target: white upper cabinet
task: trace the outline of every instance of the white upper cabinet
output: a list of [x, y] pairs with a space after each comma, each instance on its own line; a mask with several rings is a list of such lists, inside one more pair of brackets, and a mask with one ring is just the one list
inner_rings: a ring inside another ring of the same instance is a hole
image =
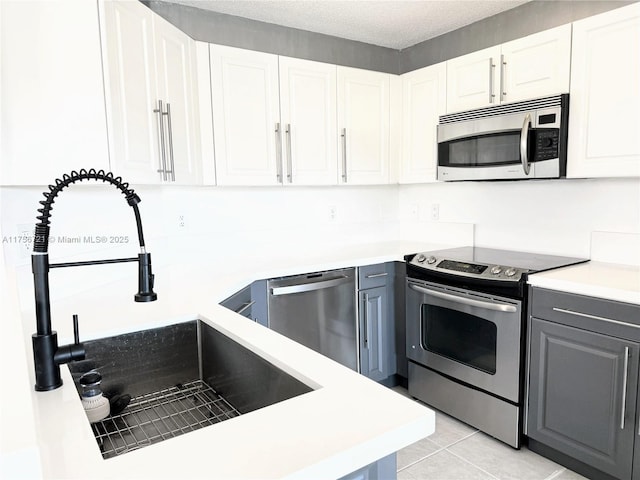
[[282, 159], [282, 126], [280, 120], [278, 74], [278, 57], [274, 55], [217, 45], [210, 45], [210, 52], [216, 175], [217, 185], [276, 185], [282, 182], [282, 173], [280, 169]]
[[502, 45], [501, 72], [501, 91], [497, 92], [501, 102], [510, 102], [569, 92], [571, 40], [571, 24], [561, 26], [506, 43]]
[[109, 169], [109, 159], [100, 50], [100, 41], [96, 3], [84, 0], [66, 0], [62, 1], [0, 1], [0, 185], [46, 185], [66, 173], [84, 168]]
[[195, 84], [194, 41], [138, 2], [100, 1], [103, 38], [103, 49], [108, 116], [110, 129], [111, 163], [114, 173], [133, 183], [170, 183], [199, 184], [199, 171], [198, 126], [196, 122], [197, 98], [194, 94]]
[[447, 96], [447, 113], [455, 112], [497, 104], [496, 93], [496, 70], [500, 57], [500, 46], [481, 50], [447, 61], [447, 84], [446, 88]]
[[336, 89], [336, 66], [327, 64], [228, 47], [211, 45], [211, 80], [217, 185], [320, 185], [337, 184]]
[[200, 147], [200, 152], [202, 163], [202, 179], [204, 185], [216, 185], [215, 172], [214, 136], [212, 113], [210, 62], [209, 44], [201, 41], [196, 41], [196, 53], [197, 87], [199, 103], [198, 113], [199, 117]]
[[167, 180], [177, 184], [197, 184], [201, 182], [201, 158], [199, 148], [199, 129], [197, 83], [195, 43], [192, 39], [160, 17], [154, 14], [153, 24], [156, 58], [156, 70], [157, 98], [164, 100], [164, 127], [167, 134], [166, 150], [167, 154]]
[[574, 23], [572, 53], [567, 177], [609, 177], [640, 176], [640, 4], [636, 3], [579, 21]]
[[541, 32], [507, 43], [475, 52], [447, 61], [447, 112], [449, 113], [567, 92], [569, 88], [569, 67], [571, 47], [571, 24], [563, 26]]
[[153, 111], [157, 106], [155, 82], [155, 63], [152, 45], [152, 11], [137, 2], [111, 2], [100, 2], [100, 9], [104, 42], [105, 79], [107, 95], [107, 111], [109, 115], [112, 164], [113, 171], [131, 183], [160, 181], [157, 170], [161, 168], [159, 145], [158, 118]]
[[446, 99], [446, 65], [444, 62], [402, 75], [402, 158], [399, 183], [416, 183], [436, 181], [437, 151], [437, 131], [438, 117], [445, 113]]
[[338, 130], [340, 137], [340, 184], [385, 184], [389, 182], [389, 157], [390, 75], [383, 73], [338, 66]]
[[284, 57], [279, 57], [280, 85], [280, 106], [283, 137], [283, 183], [299, 185], [336, 185], [337, 180], [336, 89], [336, 65]]

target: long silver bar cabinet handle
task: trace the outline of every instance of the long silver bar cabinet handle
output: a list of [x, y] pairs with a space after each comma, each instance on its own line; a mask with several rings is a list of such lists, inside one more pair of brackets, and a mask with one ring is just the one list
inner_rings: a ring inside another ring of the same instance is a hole
[[235, 310], [235, 313], [240, 314], [241, 314], [253, 305], [255, 304], [255, 301], [251, 301], [242, 305], [239, 309]]
[[343, 169], [342, 178], [344, 183], [348, 182], [347, 181], [347, 146], [346, 141], [347, 143], [347, 137], [346, 128], [343, 128], [341, 133], [342, 145], [342, 165]]
[[553, 307], [552, 310], [558, 312], [578, 316], [592, 319], [629, 327], [636, 328], [640, 329], [640, 325], [616, 320], [604, 317], [574, 311], [555, 307]]
[[158, 173], [162, 173], [163, 179], [165, 182], [167, 180], [166, 157], [165, 142], [164, 129], [163, 108], [163, 104], [162, 100], [158, 100], [158, 108], [154, 109], [153, 112], [158, 114], [159, 146], [160, 163], [160, 167], [157, 171]]
[[282, 174], [282, 142], [281, 135], [280, 124], [278, 121], [275, 125], [275, 130], [276, 156], [276, 169], [277, 183], [283, 183]]
[[624, 352], [624, 374], [622, 392], [621, 418], [620, 429], [624, 431], [625, 425], [625, 414], [626, 406], [627, 384], [628, 371], [629, 355], [629, 348], [630, 347], [626, 346]]
[[165, 115], [167, 115], [168, 139], [168, 147], [170, 164], [171, 170], [167, 173], [171, 175], [171, 180], [175, 183], [175, 170], [174, 153], [172, 135], [172, 131], [171, 110], [170, 103], [166, 103], [166, 110]]
[[501, 67], [500, 78], [500, 101], [502, 102], [506, 96], [507, 94], [504, 88], [505, 85], [506, 67], [507, 64], [504, 57], [503, 53], [500, 58]]
[[387, 272], [383, 272], [383, 273], [370, 274], [365, 276], [365, 278], [369, 279], [372, 278], [376, 278], [381, 277], [388, 276], [388, 274]]
[[286, 136], [287, 140], [287, 179], [289, 183], [292, 183], [292, 152], [291, 147], [292, 143], [291, 136], [291, 125], [287, 124], [285, 131]]
[[364, 312], [363, 310], [364, 316], [363, 322], [364, 334], [364, 341], [365, 347], [368, 346], [368, 301], [369, 301], [367, 292], [364, 295]]
[[456, 302], [465, 305], [483, 308], [490, 310], [506, 312], [516, 312], [517, 308], [515, 306], [501, 303], [495, 303], [458, 296], [429, 289], [412, 284], [409, 284], [410, 288], [419, 292], [431, 295], [435, 297]]
[[496, 65], [494, 64], [493, 59], [494, 58], [489, 58], [489, 103], [494, 103], [495, 98], [495, 94], [493, 93], [494, 87], [494, 70]]

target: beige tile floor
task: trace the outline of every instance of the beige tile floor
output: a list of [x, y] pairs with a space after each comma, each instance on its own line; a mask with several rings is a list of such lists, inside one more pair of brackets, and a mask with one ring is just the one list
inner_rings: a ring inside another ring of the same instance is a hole
[[[436, 411], [436, 430], [434, 434], [399, 451], [397, 455], [398, 480], [474, 480], [478, 479], [505, 480], [577, 480], [585, 478], [568, 469], [530, 451], [526, 447], [516, 450], [469, 426], [441, 412]], [[408, 396], [407, 390], [401, 387], [393, 387], [398, 393]]]

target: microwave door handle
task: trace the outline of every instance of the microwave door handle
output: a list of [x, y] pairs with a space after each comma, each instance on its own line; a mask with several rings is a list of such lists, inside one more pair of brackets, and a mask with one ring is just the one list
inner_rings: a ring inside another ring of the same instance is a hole
[[531, 115], [527, 113], [524, 120], [521, 132], [520, 143], [520, 152], [522, 165], [525, 175], [529, 175], [530, 171], [530, 163], [528, 157], [529, 132], [529, 128], [531, 125]]
[[497, 311], [508, 312], [516, 312], [517, 308], [513, 305], [483, 301], [469, 298], [462, 297], [429, 289], [411, 284], [410, 288], [419, 292], [431, 295], [438, 298], [457, 302], [461, 304]]

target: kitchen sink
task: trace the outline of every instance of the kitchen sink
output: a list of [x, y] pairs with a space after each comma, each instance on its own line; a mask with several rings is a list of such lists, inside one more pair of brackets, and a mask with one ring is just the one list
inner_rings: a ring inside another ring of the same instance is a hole
[[[277, 403], [314, 390], [199, 319], [183, 323], [84, 342], [86, 353], [86, 360], [69, 363], [69, 367], [78, 391], [82, 391], [78, 381], [83, 374], [96, 370], [102, 375], [101, 389], [112, 405], [112, 415], [91, 425], [103, 457], [107, 459]], [[119, 413], [117, 406], [128, 405]]]

